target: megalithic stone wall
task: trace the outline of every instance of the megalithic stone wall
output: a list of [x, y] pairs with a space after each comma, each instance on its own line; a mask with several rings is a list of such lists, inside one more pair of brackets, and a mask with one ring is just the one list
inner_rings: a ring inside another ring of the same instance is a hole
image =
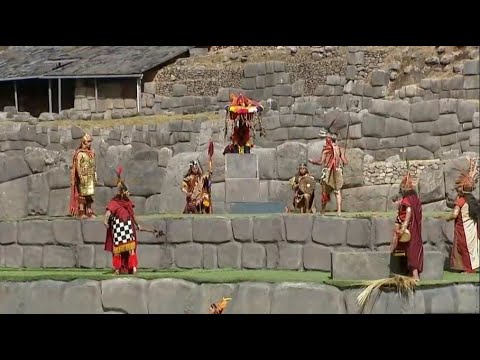
[[374, 314], [479, 313], [479, 286], [475, 284], [467, 284], [417, 289], [410, 299], [404, 299], [394, 292], [381, 291], [375, 301], [370, 300], [362, 311], [357, 303], [357, 297], [363, 289], [340, 289], [333, 286], [321, 284], [306, 284], [249, 282], [213, 284], [199, 284], [177, 279], [165, 279], [149, 280], [134, 278], [121, 278], [101, 281], [90, 281], [78, 280], [67, 282], [49, 280], [26, 282], [0, 282], [0, 313], [5, 314], [71, 314], [208, 314], [210, 305], [227, 296], [233, 298], [223, 314]]
[[[388, 251], [394, 219], [378, 217], [366, 218], [329, 218], [313, 215], [271, 214], [271, 215], [194, 217], [190, 216], [138, 218], [143, 226], [163, 230], [166, 235], [158, 238], [147, 232], [139, 232], [139, 267], [152, 269], [231, 268], [242, 269], [331, 270], [331, 252]], [[70, 218], [39, 218], [31, 220], [12, 220], [0, 222], [0, 267], [61, 268], [111, 268], [111, 253], [104, 251], [105, 235], [106, 231], [101, 219], [78, 220]], [[443, 254], [446, 264], [453, 239], [453, 223], [426, 217], [423, 222], [422, 233], [425, 251], [439, 251]]]

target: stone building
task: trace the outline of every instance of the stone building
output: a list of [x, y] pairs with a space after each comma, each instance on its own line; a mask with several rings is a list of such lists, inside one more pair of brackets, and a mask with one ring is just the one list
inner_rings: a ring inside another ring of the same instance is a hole
[[51, 113], [62, 114], [64, 118], [82, 118], [101, 119], [111, 117], [123, 117], [135, 115], [148, 108], [147, 103], [153, 104], [155, 91], [148, 88], [160, 68], [190, 54], [191, 46], [53, 46], [49, 47], [19, 46], [11, 46], [0, 53], [0, 108], [10, 107], [13, 112], [27, 112], [36, 117], [43, 113]]

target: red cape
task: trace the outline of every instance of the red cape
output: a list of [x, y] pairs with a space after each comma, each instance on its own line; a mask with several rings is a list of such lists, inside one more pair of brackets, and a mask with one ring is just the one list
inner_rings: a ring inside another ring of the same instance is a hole
[[401, 201], [401, 205], [403, 205], [411, 207], [411, 219], [408, 228], [410, 232], [411, 236], [406, 252], [407, 253], [408, 265], [409, 270], [418, 269], [419, 275], [423, 270], [424, 251], [421, 231], [422, 223], [422, 206], [419, 197], [415, 194], [411, 194], [404, 197]]

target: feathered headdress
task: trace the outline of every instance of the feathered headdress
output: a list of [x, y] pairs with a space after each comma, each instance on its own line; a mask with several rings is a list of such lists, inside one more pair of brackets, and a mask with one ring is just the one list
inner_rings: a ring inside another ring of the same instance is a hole
[[462, 171], [459, 177], [455, 183], [455, 188], [461, 188], [464, 193], [470, 193], [474, 191], [476, 186], [475, 186], [479, 176], [478, 171], [478, 159], [470, 159], [470, 165], [468, 171]]
[[210, 309], [210, 314], [222, 314], [223, 312], [226, 308], [228, 304], [231, 300], [231, 298], [225, 297], [224, 296], [221, 300], [215, 303], [211, 304]]
[[407, 172], [405, 176], [403, 178], [400, 184], [400, 190], [405, 191], [413, 190], [415, 189], [415, 185], [414, 180], [411, 174], [410, 169], [410, 164], [408, 158], [406, 160], [406, 168]]
[[118, 188], [120, 192], [124, 192], [128, 191], [128, 189], [124, 181], [121, 176], [123, 171], [123, 168], [120, 166], [119, 165], [116, 171], [117, 177], [117, 188]]

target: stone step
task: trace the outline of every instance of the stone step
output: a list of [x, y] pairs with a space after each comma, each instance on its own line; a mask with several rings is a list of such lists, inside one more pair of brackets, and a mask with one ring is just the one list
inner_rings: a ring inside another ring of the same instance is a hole
[[258, 202], [262, 201], [262, 196], [260, 192], [260, 180], [255, 178], [225, 178], [225, 202]]
[[[351, 252], [342, 252], [332, 251], [331, 256], [331, 266], [332, 278], [335, 280], [376, 280], [389, 277], [391, 273], [398, 273], [400, 257], [392, 257], [390, 252], [371, 251]], [[424, 251], [424, 268], [422, 274], [420, 274], [421, 279], [426, 280], [439, 280], [443, 278], [444, 264], [445, 259], [443, 254], [438, 251]]]
[[268, 214], [279, 214], [284, 213], [285, 205], [281, 202], [231, 202], [227, 203], [223, 202], [213, 202], [213, 208], [214, 214]]
[[225, 154], [225, 178], [258, 178], [258, 160], [256, 154]]

